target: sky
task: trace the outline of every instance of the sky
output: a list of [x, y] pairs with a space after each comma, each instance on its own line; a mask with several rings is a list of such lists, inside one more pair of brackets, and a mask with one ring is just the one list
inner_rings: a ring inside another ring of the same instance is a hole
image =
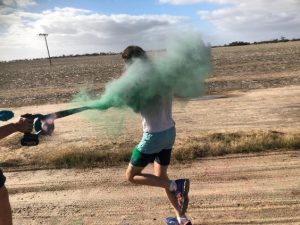
[[45, 41], [38, 33], [48, 33], [47, 39], [51, 56], [107, 52], [120, 52], [129, 45], [138, 45], [147, 50], [163, 49], [169, 38], [179, 33], [185, 34], [194, 31], [201, 32], [204, 42], [213, 45], [221, 45], [235, 41], [245, 41], [250, 42], [268, 40], [284, 37], [289, 39], [300, 38], [300, 0], [160, 0], [0, 0], [0, 61], [19, 59], [43, 58], [47, 56]]

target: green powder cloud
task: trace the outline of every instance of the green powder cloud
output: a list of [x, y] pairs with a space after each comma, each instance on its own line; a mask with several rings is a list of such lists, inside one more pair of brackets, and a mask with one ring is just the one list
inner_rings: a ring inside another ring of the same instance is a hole
[[113, 107], [121, 108], [125, 107], [129, 107], [138, 112], [158, 96], [166, 95], [171, 93], [175, 96], [189, 98], [202, 96], [204, 89], [204, 80], [211, 71], [211, 58], [210, 47], [204, 44], [199, 33], [194, 33], [183, 36], [178, 36], [172, 39], [167, 46], [166, 55], [149, 60], [136, 59], [126, 70], [119, 79], [114, 80], [107, 85], [105, 91], [99, 100], [94, 101], [90, 106], [97, 109], [104, 110]]

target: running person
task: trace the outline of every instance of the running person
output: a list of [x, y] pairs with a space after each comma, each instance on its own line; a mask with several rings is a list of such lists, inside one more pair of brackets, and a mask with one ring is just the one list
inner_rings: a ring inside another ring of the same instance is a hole
[[[170, 180], [167, 174], [167, 170], [170, 163], [171, 154], [176, 135], [175, 123], [172, 117], [172, 95], [170, 94], [166, 96], [157, 96], [145, 107], [139, 110], [142, 116], [143, 136], [139, 144], [133, 149], [131, 159], [126, 172], [126, 176], [127, 180], [135, 184], [146, 185], [164, 188], [170, 202], [174, 208], [178, 224], [183, 225], [191, 225], [191, 221], [185, 215], [188, 205], [189, 180], [187, 179]], [[138, 46], [129, 46], [123, 51], [122, 56], [127, 66], [129, 66], [135, 58], [147, 60], [147, 56], [144, 50]], [[142, 171], [149, 163], [154, 163], [154, 174], [147, 174]]]

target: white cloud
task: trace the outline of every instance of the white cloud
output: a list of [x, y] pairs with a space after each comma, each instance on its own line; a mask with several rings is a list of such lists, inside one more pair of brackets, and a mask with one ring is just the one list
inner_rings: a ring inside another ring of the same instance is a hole
[[37, 3], [33, 0], [0, 0], [0, 6], [2, 5], [8, 7], [25, 7], [30, 5], [34, 5]]
[[230, 0], [159, 0], [160, 3], [163, 4], [181, 5], [183, 5], [196, 4], [206, 2], [210, 3], [225, 4], [223, 3], [233, 2]]
[[291, 38], [296, 37], [300, 37], [300, 1], [296, 0], [285, 0], [284, 2], [280, 0], [265, 0], [239, 1], [231, 0], [232, 5], [228, 6], [225, 8], [209, 11], [199, 11], [198, 13], [202, 19], [210, 22], [217, 28], [220, 33], [229, 33], [237, 38], [248, 41], [269, 39], [276, 38], [283, 36]]
[[[86, 10], [71, 8], [56, 8], [54, 9], [45, 11], [39, 14], [20, 11], [16, 11], [10, 12], [6, 10], [0, 10], [0, 19], [2, 23], [0, 37], [0, 60], [28, 57], [28, 51], [33, 53], [31, 58], [36, 57], [45, 57], [45, 52], [43, 39], [36, 34], [41, 33], [49, 33], [48, 39], [50, 52], [53, 55], [90, 53], [104, 51], [114, 51], [118, 52], [124, 49], [127, 45], [132, 44], [142, 45], [146, 49], [161, 48], [162, 41], [169, 30], [181, 25], [186, 19], [185, 17], [165, 15], [144, 15], [134, 16], [125, 14], [111, 15], [105, 15]], [[17, 56], [15, 52], [19, 52]]]
[[160, 0], [160, 3], [182, 5], [186, 4], [211, 3], [220, 4], [220, 8], [204, 11], [199, 10], [198, 14], [202, 20], [211, 23], [216, 29], [214, 35], [219, 36], [218, 42], [222, 42], [221, 38], [225, 41], [254, 41], [267, 40], [275, 38], [279, 38], [282, 36], [289, 38], [300, 37], [300, 0], [250, 0]]

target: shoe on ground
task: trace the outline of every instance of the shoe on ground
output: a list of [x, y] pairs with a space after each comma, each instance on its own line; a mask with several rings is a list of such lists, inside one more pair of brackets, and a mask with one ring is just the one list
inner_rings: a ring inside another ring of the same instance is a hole
[[168, 225], [192, 225], [191, 221], [189, 219], [185, 218], [180, 218], [181, 222], [180, 224], [177, 219], [178, 218], [173, 217], [169, 217], [165, 219], [165, 223]]
[[180, 225], [178, 221], [175, 217], [169, 217], [165, 219], [165, 223], [168, 225]]

